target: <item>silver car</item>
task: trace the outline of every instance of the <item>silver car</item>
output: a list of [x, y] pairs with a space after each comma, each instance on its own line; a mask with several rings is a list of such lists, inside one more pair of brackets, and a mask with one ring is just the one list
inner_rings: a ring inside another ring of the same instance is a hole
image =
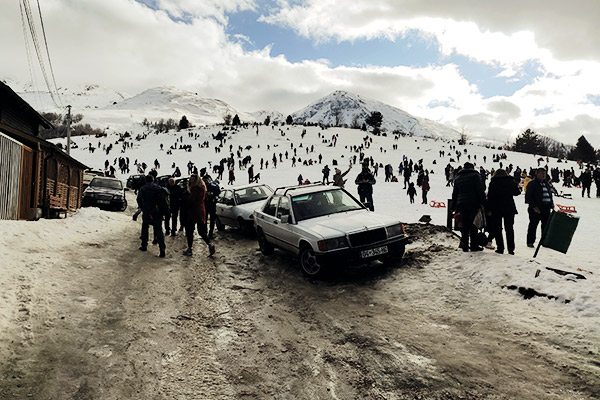
[[364, 264], [377, 259], [386, 262], [397, 262], [402, 258], [408, 238], [405, 233], [403, 224], [397, 218], [368, 211], [363, 204], [342, 188], [323, 185], [308, 185], [283, 188], [278, 188], [261, 209], [255, 211], [255, 224], [260, 251], [265, 255], [271, 254], [275, 246], [298, 256], [300, 268], [305, 275], [312, 277], [320, 276], [327, 267], [337, 265]]
[[267, 198], [273, 194], [272, 188], [264, 184], [250, 184], [223, 189], [216, 203], [217, 227], [219, 230], [223, 230], [225, 226], [239, 228], [246, 233], [254, 232], [254, 212], [257, 208], [261, 207]]

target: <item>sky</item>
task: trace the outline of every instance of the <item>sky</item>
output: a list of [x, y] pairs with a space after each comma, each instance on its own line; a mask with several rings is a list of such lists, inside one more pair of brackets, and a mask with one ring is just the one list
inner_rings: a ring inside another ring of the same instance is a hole
[[[474, 137], [482, 136], [504, 142], [529, 129], [572, 145], [583, 134], [595, 148], [600, 145], [600, 0], [505, 0], [501, 2], [474, 0], [306, 0], [99, 0], [46, 0], [40, 3], [54, 75], [58, 87], [97, 84], [132, 96], [149, 88], [166, 85], [193, 91], [205, 97], [218, 98], [243, 111], [275, 110], [287, 115], [336, 90], [345, 90], [392, 105], [419, 117], [436, 120]], [[45, 87], [36, 58], [30, 68], [19, 5], [30, 3], [33, 15], [37, 16], [37, 3], [2, 0], [0, 19], [0, 78], [28, 83], [41, 90]], [[43, 51], [43, 36], [38, 22], [37, 35]], [[29, 51], [34, 58], [34, 48], [28, 40]]]

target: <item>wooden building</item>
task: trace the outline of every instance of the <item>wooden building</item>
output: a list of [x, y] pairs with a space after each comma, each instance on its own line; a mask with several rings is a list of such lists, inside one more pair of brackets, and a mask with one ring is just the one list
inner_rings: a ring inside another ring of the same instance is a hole
[[8, 86], [0, 81], [0, 219], [20, 219], [27, 220], [36, 219], [42, 216], [53, 216], [62, 211], [74, 210], [81, 207], [82, 184], [83, 172], [87, 167], [68, 155], [55, 145], [39, 137], [39, 127], [52, 128], [51, 124], [46, 120]]

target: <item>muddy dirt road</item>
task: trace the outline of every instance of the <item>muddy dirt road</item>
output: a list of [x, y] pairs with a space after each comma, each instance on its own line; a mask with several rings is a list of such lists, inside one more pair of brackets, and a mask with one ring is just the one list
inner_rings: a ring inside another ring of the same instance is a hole
[[461, 257], [486, 257], [485, 253], [464, 255], [455, 250], [455, 240], [441, 228], [414, 225], [407, 227], [413, 238], [403, 265], [388, 268], [381, 265], [348, 269], [323, 281], [311, 282], [303, 278], [294, 259], [280, 252], [266, 259], [258, 251], [256, 242], [233, 230], [218, 234], [216, 256], [209, 260], [206, 248], [197, 241], [193, 258], [183, 257], [184, 237], [167, 238], [167, 259], [158, 259], [156, 247], [144, 253], [138, 251], [139, 223], [113, 227], [104, 240], [65, 250], [52, 260], [53, 266], [33, 277], [24, 276], [18, 289], [19, 307], [12, 329], [0, 334], [8, 349], [0, 367], [0, 399], [13, 399], [393, 399], [600, 399], [599, 336], [569, 337], [569, 324], [558, 316], [522, 315], [524, 300], [514, 292], [482, 290], [477, 284], [458, 277]]

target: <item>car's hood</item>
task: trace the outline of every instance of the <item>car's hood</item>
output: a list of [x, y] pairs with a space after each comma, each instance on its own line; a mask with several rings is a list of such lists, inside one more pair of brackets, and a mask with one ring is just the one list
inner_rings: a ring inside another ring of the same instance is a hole
[[397, 218], [371, 212], [367, 210], [356, 210], [347, 212], [333, 214], [321, 217], [300, 221], [298, 225], [310, 230], [317, 235], [327, 238], [343, 236], [347, 233], [352, 233], [380, 228], [386, 226], [390, 226], [401, 222]]
[[261, 200], [257, 201], [235, 206], [237, 207], [236, 208], [236, 209], [242, 212], [246, 213], [251, 214], [256, 210], [262, 207], [266, 200]]
[[85, 189], [84, 193], [103, 194], [109, 194], [114, 195], [123, 193], [123, 189], [116, 189], [104, 187], [95, 187], [89, 186]]

